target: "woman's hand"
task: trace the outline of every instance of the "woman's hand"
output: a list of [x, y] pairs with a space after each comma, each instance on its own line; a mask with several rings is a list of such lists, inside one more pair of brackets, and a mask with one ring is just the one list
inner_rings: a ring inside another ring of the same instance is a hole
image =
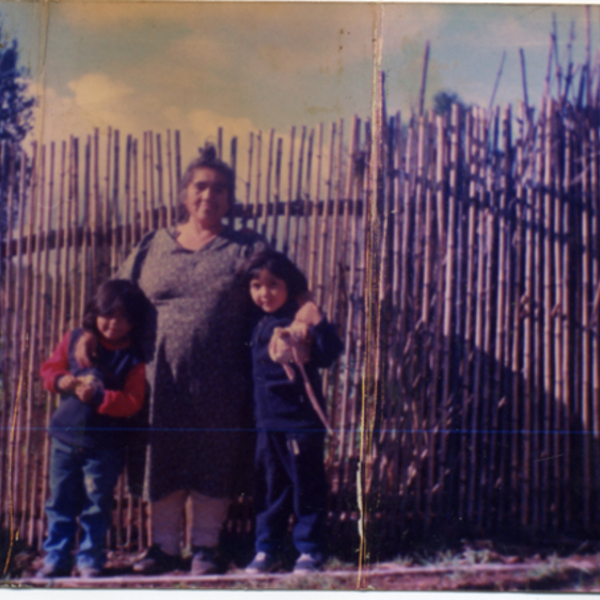
[[77, 384], [77, 379], [70, 373], [61, 376], [58, 380], [56, 384], [56, 388], [61, 392], [68, 393], [72, 392], [75, 388]]
[[91, 332], [85, 330], [77, 342], [74, 351], [74, 357], [79, 365], [84, 368], [90, 368], [93, 364], [97, 349], [97, 337]]
[[322, 313], [312, 299], [307, 299], [301, 306], [295, 315], [294, 320], [290, 326], [290, 329], [301, 338], [306, 339], [309, 331], [309, 327], [317, 325], [322, 320]]

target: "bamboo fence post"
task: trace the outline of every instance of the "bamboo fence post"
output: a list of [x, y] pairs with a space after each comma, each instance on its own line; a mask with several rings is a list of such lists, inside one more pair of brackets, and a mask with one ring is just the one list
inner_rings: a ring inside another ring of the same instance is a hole
[[[561, 521], [566, 505], [564, 501], [564, 491], [569, 489], [566, 483], [565, 461], [562, 457], [567, 454], [569, 421], [564, 412], [565, 403], [567, 396], [566, 388], [567, 382], [564, 377], [564, 368], [567, 351], [563, 345], [565, 337], [564, 325], [566, 310], [562, 284], [564, 277], [563, 250], [565, 232], [563, 228], [563, 211], [564, 195], [563, 182], [560, 177], [560, 166], [557, 152], [553, 148], [552, 157], [554, 168], [555, 193], [553, 197], [554, 207], [554, 284], [555, 306], [553, 311], [554, 323], [554, 351], [556, 363], [554, 367], [555, 373], [554, 398], [554, 445], [553, 449], [554, 463], [554, 494], [556, 505], [552, 525], [556, 530], [562, 525]], [[561, 133], [556, 119], [557, 130], [553, 140], [553, 144], [560, 144], [559, 132], [565, 143], [564, 170], [565, 173], [568, 153], [566, 147], [568, 140], [564, 130]], [[553, 112], [552, 119], [556, 118]]]
[[[114, 130], [114, 164], [113, 175], [112, 198], [112, 211], [111, 246], [111, 267], [110, 271], [111, 277], [115, 275], [119, 262], [119, 254], [118, 250], [119, 242], [119, 208], [118, 204], [119, 196], [119, 186], [120, 172], [119, 168], [120, 152], [120, 134], [119, 130]], [[151, 174], [151, 184], [152, 206], [154, 209], [154, 196], [153, 177]], [[152, 173], [153, 156], [151, 151], [150, 173]], [[153, 229], [155, 223], [153, 218]], [[149, 136], [151, 141], [153, 137]]]
[[444, 314], [442, 326], [443, 343], [442, 358], [442, 401], [444, 409], [444, 416], [442, 422], [443, 433], [441, 437], [440, 464], [438, 471], [438, 484], [440, 488], [440, 497], [443, 497], [446, 468], [445, 459], [449, 436], [447, 430], [450, 425], [453, 398], [451, 394], [452, 334], [452, 299], [454, 295], [455, 263], [457, 252], [457, 242], [458, 176], [460, 149], [460, 108], [458, 104], [452, 104], [448, 199], [448, 229], [444, 269], [445, 282], [444, 291]]
[[106, 154], [105, 187], [103, 219], [104, 225], [104, 242], [105, 248], [103, 254], [106, 258], [106, 267], [102, 279], [110, 278], [112, 275], [110, 261], [111, 252], [110, 249], [113, 242], [111, 232], [112, 217], [110, 204], [111, 200], [111, 189], [110, 185], [112, 156], [111, 152], [112, 148], [113, 131], [110, 126], [108, 130]]
[[[395, 117], [393, 160], [393, 170], [396, 181], [393, 200], [393, 232], [392, 251], [391, 306], [390, 317], [392, 325], [391, 340], [391, 347], [388, 351], [388, 369], [387, 384], [390, 396], [394, 399], [390, 426], [392, 430], [390, 454], [391, 454], [390, 477], [389, 487], [393, 495], [400, 492], [400, 480], [402, 452], [402, 429], [404, 425], [404, 411], [398, 374], [400, 347], [399, 340], [401, 323], [399, 319], [400, 304], [399, 300], [400, 284], [403, 275], [400, 271], [402, 259], [402, 226], [403, 220], [402, 209], [404, 184], [406, 176], [402, 144], [403, 140], [401, 114], [398, 110]], [[400, 520], [398, 513], [400, 507], [397, 503], [391, 514], [392, 536], [397, 537]]]
[[552, 123], [552, 115], [553, 107], [551, 98], [546, 98], [544, 120], [544, 157], [543, 190], [544, 285], [543, 305], [544, 309], [544, 347], [543, 356], [545, 409], [544, 414], [544, 433], [542, 487], [542, 500], [543, 506], [541, 527], [546, 530], [548, 526], [549, 513], [556, 501], [552, 494], [553, 489], [550, 482], [550, 467], [553, 462], [551, 445], [553, 440], [551, 432], [552, 423], [551, 412], [554, 404], [553, 399], [554, 379], [553, 374], [555, 357], [552, 352], [554, 339], [553, 322], [553, 273], [552, 269], [553, 261], [553, 244], [552, 225], [553, 221], [552, 174], [552, 163], [551, 159], [553, 138]]
[[175, 189], [177, 190], [179, 186], [181, 180], [182, 174], [181, 151], [181, 146], [180, 131], [175, 129], [175, 163], [176, 169], [175, 173], [176, 177], [176, 182]]
[[329, 226], [329, 221], [330, 205], [332, 201], [335, 152], [335, 144], [337, 128], [335, 121], [331, 128], [329, 160], [329, 172], [327, 183], [327, 196], [324, 202], [321, 223], [321, 231], [319, 243], [316, 292], [317, 294], [317, 304], [321, 307], [325, 299], [324, 269], [325, 265], [325, 253], [327, 246]]
[[172, 140], [171, 130], [167, 129], [167, 149], [168, 181], [169, 188], [168, 203], [168, 210], [167, 225], [170, 229], [174, 227], [174, 216], [176, 204], [176, 198], [174, 189], [173, 174], [173, 163]]
[[[482, 204], [487, 205], [483, 212], [484, 220], [482, 224], [484, 228], [486, 262], [484, 288], [484, 295], [482, 300], [483, 316], [483, 345], [481, 355], [482, 363], [481, 368], [482, 386], [481, 422], [483, 431], [481, 440], [482, 456], [480, 463], [481, 476], [478, 484], [480, 501], [477, 522], [478, 529], [483, 530], [484, 512], [489, 514], [491, 510], [491, 491], [487, 484], [491, 479], [491, 473], [487, 466], [486, 458], [494, 454], [492, 449], [496, 441], [495, 434], [498, 422], [494, 420], [496, 409], [492, 406], [492, 419], [490, 419], [490, 403], [492, 395], [490, 385], [493, 333], [492, 326], [494, 309], [501, 313], [499, 301], [496, 305], [492, 294], [494, 249], [496, 245], [496, 228], [498, 209], [498, 194], [494, 170], [495, 166], [489, 158], [490, 146], [490, 124], [482, 110], [482, 124], [483, 130], [481, 151], [482, 165], [482, 182], [487, 189], [481, 194]], [[497, 152], [499, 111], [496, 107], [494, 118], [494, 133], [491, 149], [492, 155]]]
[[250, 132], [250, 137], [248, 155], [248, 167], [246, 183], [246, 188], [243, 208], [242, 221], [242, 227], [245, 228], [247, 220], [249, 203], [250, 203], [251, 193], [252, 174], [253, 156], [254, 136], [254, 132]]
[[591, 522], [591, 494], [592, 456], [591, 435], [592, 431], [591, 396], [592, 374], [591, 366], [592, 354], [592, 338], [590, 320], [592, 293], [591, 271], [592, 271], [591, 233], [592, 211], [589, 184], [590, 163], [588, 133], [587, 128], [581, 128], [582, 142], [581, 148], [582, 156], [581, 194], [582, 200], [582, 259], [581, 263], [582, 275], [581, 283], [582, 287], [581, 305], [582, 309], [582, 370], [581, 413], [584, 439], [583, 450], [583, 471], [584, 475], [583, 496], [583, 526], [588, 529]]
[[[343, 373], [342, 382], [342, 404], [339, 422], [340, 439], [339, 448], [339, 464], [343, 465], [343, 459], [347, 451], [347, 436], [348, 430], [347, 426], [351, 380], [351, 372], [355, 335], [353, 335], [355, 328], [355, 314], [358, 313], [356, 284], [357, 276], [356, 268], [360, 246], [358, 238], [358, 203], [359, 199], [358, 194], [353, 202], [353, 217], [351, 221], [350, 242], [350, 250], [348, 293], [349, 297], [348, 308], [346, 315], [345, 340], [344, 344], [346, 356], [346, 367]], [[356, 134], [354, 138], [355, 148], [359, 148], [360, 120], [355, 117], [355, 128]], [[320, 155], [323, 129], [321, 126], [320, 130], [319, 159]], [[348, 170], [353, 171], [352, 163]], [[349, 204], [345, 209], [349, 213]], [[319, 172], [320, 170], [320, 159], [319, 161]], [[319, 197], [317, 192], [317, 202]]]
[[24, 221], [26, 190], [26, 167], [27, 157], [25, 153], [20, 151], [20, 164], [18, 194], [17, 239], [17, 259], [15, 269], [16, 274], [15, 281], [15, 318], [12, 325], [12, 337], [14, 341], [13, 360], [11, 374], [11, 384], [9, 388], [12, 392], [12, 401], [10, 405], [11, 421], [7, 428], [7, 432], [10, 432], [7, 442], [8, 449], [6, 479], [6, 503], [4, 513], [10, 520], [10, 534], [14, 534], [14, 521], [13, 508], [17, 501], [15, 494], [15, 440], [17, 433], [19, 410], [19, 397], [21, 393], [22, 383], [19, 372], [21, 365], [20, 359], [21, 355], [21, 330], [25, 325], [23, 285], [23, 255]]
[[281, 203], [281, 185], [283, 149], [283, 139], [278, 137], [275, 170], [275, 182], [274, 207], [273, 230], [272, 245], [275, 246], [279, 237], [279, 244], [277, 244], [281, 250], [282, 244], [279, 234], [279, 215]]
[[[332, 234], [330, 248], [329, 281], [330, 285], [326, 313], [332, 321], [336, 320], [335, 310], [336, 304], [336, 292], [339, 279], [336, 275], [337, 259], [337, 254], [340, 204], [341, 204], [342, 183], [341, 179], [343, 155], [343, 120], [340, 118], [339, 133], [339, 143], [337, 161], [337, 178], [335, 187], [336, 191], [333, 212]], [[324, 373], [323, 380], [323, 389], [327, 390], [329, 386], [330, 373], [329, 370]], [[336, 382], [335, 390], [337, 393], [337, 377]]]
[[518, 522], [519, 502], [520, 491], [519, 486], [520, 479], [519, 457], [521, 450], [521, 437], [519, 433], [519, 401], [523, 396], [525, 386], [521, 383], [525, 343], [523, 343], [524, 337], [523, 316], [526, 300], [524, 284], [525, 268], [525, 255], [527, 247], [525, 222], [527, 213], [526, 202], [526, 176], [527, 168], [525, 156], [524, 115], [524, 108], [522, 103], [519, 107], [518, 120], [518, 141], [516, 146], [515, 209], [516, 229], [514, 243], [515, 267], [514, 284], [511, 288], [514, 307], [512, 321], [513, 335], [511, 347], [511, 388], [512, 400], [510, 410], [511, 447], [510, 452], [510, 504], [509, 511], [514, 523]]
[[283, 254], [290, 255], [290, 247], [289, 243], [290, 237], [290, 224], [293, 199], [293, 177], [294, 155], [295, 138], [296, 128], [292, 126], [290, 137], [290, 146], [287, 176], [288, 174], [288, 200], [285, 206], [285, 216], [282, 246]]
[[152, 131], [148, 131], [148, 168], [149, 190], [149, 208], [150, 212], [149, 225], [152, 231], [159, 227], [158, 215], [159, 205], [157, 204], [154, 169], [155, 169], [154, 158], [154, 134]]
[[468, 181], [468, 194], [465, 209], [467, 213], [466, 266], [465, 307], [464, 320], [464, 346], [461, 369], [461, 375], [463, 382], [462, 415], [460, 465], [459, 518], [466, 518], [468, 474], [467, 470], [468, 452], [472, 452], [472, 448], [468, 449], [467, 444], [467, 426], [471, 401], [471, 354], [473, 350], [473, 329], [475, 242], [475, 213], [477, 166], [475, 158], [476, 154], [477, 135], [475, 131], [476, 126], [474, 115], [470, 111], [467, 115], [466, 156], [467, 166], [469, 170]]
[[143, 155], [142, 159], [143, 171], [142, 200], [142, 217], [141, 221], [142, 225], [142, 230], [141, 235], [142, 237], [148, 232], [150, 227], [149, 220], [149, 211], [148, 188], [148, 132], [144, 132], [143, 143]]
[[[592, 478], [591, 482], [592, 490], [592, 498], [598, 498], [600, 487], [598, 480], [600, 473], [600, 381], [600, 350], [598, 336], [598, 324], [591, 322], [593, 372], [592, 373], [593, 385], [592, 408]], [[600, 229], [598, 225], [599, 199], [598, 153], [600, 149], [598, 137], [598, 124], [592, 124], [589, 128], [591, 149], [590, 160], [591, 213], [592, 219], [591, 246], [590, 250], [592, 258], [592, 287], [598, 287], [599, 273], [598, 263], [600, 247], [599, 240]], [[592, 321], [598, 321], [594, 316], [595, 306], [592, 310]], [[591, 80], [589, 84], [591, 94]], [[597, 522], [597, 517], [592, 519]]]
[[306, 164], [305, 193], [303, 194], [302, 203], [302, 235], [301, 254], [298, 258], [298, 263], [305, 274], [307, 273], [308, 261], [308, 257], [311, 251], [310, 245], [311, 241], [310, 218], [311, 212], [313, 208], [311, 200], [312, 170], [314, 136], [314, 128], [309, 132]]
[[[10, 334], [15, 317], [17, 288], [13, 285], [14, 272], [12, 256], [15, 201], [16, 165], [17, 149], [5, 141], [2, 145], [4, 152], [0, 166], [4, 181], [8, 181], [7, 196], [7, 219], [5, 264], [3, 270], [4, 278], [4, 299], [2, 329], [5, 333], [4, 355], [1, 363], [1, 369], [5, 376], [3, 380], [4, 392], [1, 399], [2, 412], [0, 418], [1, 431], [0, 438], [2, 445], [0, 449], [0, 510], [5, 507], [5, 498], [7, 490], [7, 447], [8, 421], [12, 394], [14, 393], [10, 377], [13, 367], [14, 340]], [[6, 176], [4, 170], [4, 165], [6, 165]], [[12, 300], [14, 290], [15, 300]], [[2, 510], [3, 515], [7, 514]]]
[[479, 109], [475, 109], [476, 133], [477, 150], [475, 160], [475, 191], [473, 199], [477, 204], [476, 218], [477, 240], [477, 269], [473, 307], [475, 312], [474, 331], [474, 349], [473, 366], [472, 401], [470, 420], [470, 439], [469, 478], [467, 512], [467, 517], [471, 522], [475, 519], [476, 499], [479, 488], [477, 478], [479, 462], [479, 452], [483, 449], [480, 420], [481, 411], [486, 398], [481, 399], [482, 381], [482, 364], [484, 349], [485, 276], [485, 268], [487, 264], [486, 241], [486, 225], [488, 217], [489, 208], [485, 206], [484, 193], [482, 189], [482, 183], [484, 179], [485, 161], [485, 130], [484, 118]]
[[156, 134], [156, 163], [154, 166], [156, 170], [157, 180], [157, 197], [156, 202], [157, 206], [158, 228], [162, 228], [166, 227], [167, 223], [166, 207], [164, 197], [164, 179], [163, 175], [164, 171], [162, 152], [162, 139], [161, 134]]
[[[532, 408], [534, 400], [534, 375], [533, 371], [534, 351], [534, 275], [535, 255], [534, 250], [535, 240], [533, 231], [535, 220], [535, 194], [532, 181], [534, 175], [535, 153], [531, 151], [530, 156], [526, 157], [527, 165], [526, 197], [528, 201], [526, 223], [527, 223], [525, 244], [524, 309], [523, 370], [524, 389], [523, 400], [524, 404], [522, 456], [521, 517], [521, 524], [525, 526], [529, 525], [531, 521], [532, 457], [533, 436], [532, 429], [533, 425]], [[534, 149], [534, 139], [530, 148]]]
[[[42, 204], [44, 211], [44, 255], [41, 270], [41, 279], [42, 283], [41, 294], [41, 326], [39, 347], [41, 352], [52, 346], [50, 335], [50, 325], [48, 316], [53, 314], [53, 297], [50, 290], [50, 236], [52, 221], [53, 195], [54, 149], [54, 142], [50, 148], [48, 183], [48, 194], [44, 196]], [[45, 447], [48, 442], [48, 435], [42, 434], [42, 440], [38, 447], [36, 455], [36, 467], [42, 480], [34, 479], [34, 485], [32, 489], [31, 516], [32, 529], [30, 534], [31, 544], [36, 540], [37, 549], [41, 549], [43, 534], [43, 508], [45, 496]], [[46, 411], [40, 410], [44, 404], [40, 403], [38, 407], [38, 423], [42, 430], [46, 425]], [[46, 146], [42, 150], [42, 173], [45, 180]], [[50, 395], [42, 390], [40, 385], [40, 397], [49, 405]], [[56, 235], [55, 244], [55, 249], [59, 240]], [[36, 513], [39, 509], [39, 513], [36, 521]], [[45, 190], [44, 183], [41, 190]], [[54, 231], [58, 235], [58, 228]], [[50, 316], [50, 321], [54, 320]]]
[[[230, 142], [230, 166], [233, 171], [234, 175], [234, 183], [237, 179], [237, 137], [233, 137]], [[233, 230], [235, 223], [235, 211], [233, 206], [229, 211], [229, 225]], [[234, 185], [234, 199], [235, 197], [235, 183]]]
[[[132, 219], [132, 245], [134, 246], [138, 244], [141, 234], [141, 226], [142, 216], [140, 212], [138, 177], [138, 140], [134, 138], [132, 146], [133, 183]], [[174, 211], [172, 207], [170, 219], [174, 220]]]
[[81, 255], [79, 251], [78, 236], [79, 214], [78, 162], [78, 138], [71, 136], [70, 141], [69, 164], [69, 173], [68, 196], [70, 208], [70, 217], [69, 222], [72, 263], [70, 293], [70, 311], [69, 328], [72, 329], [78, 324], [78, 303], [79, 279], [77, 269]]
[[[92, 233], [91, 244], [91, 274], [93, 286], [96, 286], [99, 279], [99, 271], [100, 257], [102, 237], [102, 228], [99, 181], [99, 129], [95, 128], [94, 133], [92, 151], [93, 191], [93, 208], [91, 214], [91, 229]], [[56, 245], [58, 248], [58, 227], [56, 230]]]
[[434, 134], [435, 115], [430, 111], [428, 124], [426, 128], [427, 142], [427, 166], [426, 170], [427, 180], [424, 184], [424, 197], [423, 276], [421, 315], [420, 319], [422, 331], [422, 354], [421, 371], [422, 383], [420, 387], [421, 397], [419, 405], [423, 407], [420, 420], [420, 426], [424, 432], [423, 440], [426, 456], [422, 462], [424, 473], [423, 481], [427, 487], [425, 497], [425, 529], [430, 530], [433, 507], [433, 489], [436, 435], [437, 392], [428, 393], [430, 389], [427, 382], [431, 381], [437, 383], [434, 372], [430, 367], [431, 356], [437, 351], [433, 347], [433, 324], [431, 314], [431, 304], [433, 293], [433, 264], [435, 253], [434, 226], [434, 183], [436, 171], [436, 164]]
[[81, 244], [81, 258], [80, 262], [81, 276], [79, 292], [79, 309], [80, 321], [83, 317], [86, 303], [89, 293], [90, 288], [89, 281], [89, 256], [91, 232], [90, 223], [90, 183], [91, 149], [91, 137], [88, 136], [84, 150], [84, 164], [83, 215], [81, 231], [82, 235]]
[[132, 206], [132, 193], [131, 189], [132, 173], [132, 149], [133, 143], [132, 136], [128, 135], [126, 139], [125, 174], [124, 190], [125, 194], [124, 221], [123, 225], [122, 244], [123, 251], [122, 255], [125, 257], [129, 255], [133, 241], [133, 225], [134, 219], [131, 214]]
[[253, 229], [256, 231], [258, 227], [259, 209], [261, 206], [260, 201], [262, 170], [262, 133], [260, 130], [257, 136], [257, 153], [256, 170], [255, 203], [253, 211]]
[[324, 130], [323, 123], [320, 123], [318, 133], [317, 167], [316, 182], [316, 188], [312, 214], [310, 246], [311, 250], [309, 257], [307, 273], [309, 285], [310, 289], [314, 289], [316, 284], [316, 269], [318, 250], [317, 237], [318, 233], [319, 211], [321, 203], [322, 160], [323, 158], [323, 138]]
[[30, 487], [35, 488], [35, 477], [32, 482], [31, 439], [34, 412], [33, 408], [34, 366], [38, 347], [40, 292], [41, 248], [41, 239], [43, 235], [43, 214], [42, 210], [43, 196], [43, 170], [45, 166], [45, 153], [43, 147], [39, 147], [36, 142], [33, 150], [34, 158], [32, 167], [31, 200], [29, 210], [28, 268], [30, 273], [25, 285], [30, 287], [25, 300], [28, 305], [27, 336], [24, 349], [24, 373], [27, 377], [24, 394], [25, 398], [25, 407], [24, 436], [23, 447], [18, 449], [20, 455], [22, 452], [23, 466], [17, 472], [17, 478], [22, 477], [22, 492], [20, 510], [20, 532], [30, 545], [34, 542], [29, 535], [28, 518], [28, 506], [31, 494]]
[[[495, 433], [502, 422], [501, 433], [495, 435], [489, 454], [488, 498], [492, 499], [495, 491], [499, 486], [497, 509], [497, 516], [503, 514], [504, 496], [509, 483], [505, 479], [505, 468], [508, 445], [508, 416], [507, 397], [509, 393], [505, 371], [508, 367], [509, 337], [511, 305], [508, 289], [511, 270], [510, 237], [510, 224], [508, 214], [510, 177], [512, 161], [511, 128], [511, 109], [508, 105], [503, 112], [502, 123], [502, 151], [503, 157], [500, 161], [501, 178], [498, 207], [498, 283], [497, 292], [498, 304], [495, 327], [497, 335], [494, 351], [495, 366], [492, 383], [492, 427]], [[493, 516], [488, 509], [487, 527], [492, 528]], [[496, 448], [499, 455], [499, 465], [496, 469]]]
[[273, 162], [274, 140], [275, 129], [271, 128], [269, 136], [269, 142], [268, 159], [266, 181], [265, 204], [265, 208], [262, 223], [261, 234], [269, 241], [274, 238], [273, 232], [269, 238], [269, 222], [271, 221], [270, 216], [273, 206], [271, 203], [271, 190], [272, 182]]
[[[294, 233], [289, 232], [293, 240], [293, 246], [292, 259], [294, 263], [298, 264], [298, 246], [302, 220], [301, 217], [303, 213], [301, 204], [302, 200], [302, 184], [303, 170], [304, 152], [306, 141], [306, 135], [307, 129], [304, 125], [302, 129], [300, 148], [298, 159], [298, 164], [297, 181], [295, 199], [292, 205], [292, 211], [297, 213], [293, 222], [294, 228], [293, 226]], [[293, 211], [295, 207], [297, 210]]]
[[[37, 218], [38, 176], [39, 168], [39, 146], [35, 141], [32, 145], [31, 182], [28, 194], [24, 194], [22, 200], [28, 199], [26, 207], [29, 226], [26, 241], [26, 263], [22, 314], [23, 324], [21, 328], [20, 351], [19, 388], [15, 397], [16, 419], [15, 423], [16, 431], [14, 449], [14, 469], [13, 506], [17, 509], [18, 529], [20, 536], [25, 537], [25, 518], [29, 473], [29, 461], [24, 451], [29, 441], [31, 413], [32, 412], [29, 381], [31, 372], [30, 351], [33, 342], [30, 329], [33, 319], [33, 300], [32, 293], [34, 272], [33, 257], [33, 242], [35, 226]], [[20, 476], [23, 471], [27, 474], [24, 482], [20, 485]], [[23, 447], [23, 433], [25, 438]]]

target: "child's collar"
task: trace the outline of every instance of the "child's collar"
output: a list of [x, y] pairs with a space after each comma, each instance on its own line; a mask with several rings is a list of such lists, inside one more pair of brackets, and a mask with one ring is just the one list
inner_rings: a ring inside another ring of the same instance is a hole
[[111, 342], [100, 335], [98, 336], [99, 342], [102, 346], [109, 350], [113, 351], [123, 349], [128, 347], [132, 344], [130, 339], [117, 343]]

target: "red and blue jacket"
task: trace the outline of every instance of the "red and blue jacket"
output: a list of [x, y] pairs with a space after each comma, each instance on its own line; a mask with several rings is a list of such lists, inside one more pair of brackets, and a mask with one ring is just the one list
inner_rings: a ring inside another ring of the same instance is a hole
[[[42, 364], [41, 373], [45, 388], [51, 392], [60, 394], [60, 404], [50, 420], [49, 434], [59, 440], [75, 446], [90, 447], [123, 446], [127, 440], [127, 430], [132, 428], [131, 418], [141, 410], [144, 402], [146, 385], [145, 378], [145, 367], [134, 347], [129, 343], [114, 346], [104, 339], [99, 340], [94, 367], [86, 368], [80, 367], [74, 357], [74, 350], [77, 342], [83, 333], [83, 329], [75, 329], [65, 335], [49, 359]], [[57, 387], [58, 379], [69, 373], [77, 377], [92, 375], [102, 383], [104, 389], [97, 389], [89, 403], [84, 403], [73, 393], [63, 393]]]

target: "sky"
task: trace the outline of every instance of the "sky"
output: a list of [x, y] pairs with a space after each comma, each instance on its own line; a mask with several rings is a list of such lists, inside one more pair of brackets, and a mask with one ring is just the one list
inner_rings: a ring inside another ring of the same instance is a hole
[[[583, 6], [505, 5], [394, 3], [300, 3], [133, 1], [96, 2], [91, 0], [51, 2], [0, 0], [3, 42], [18, 39], [21, 64], [29, 70], [30, 91], [38, 97], [35, 137], [48, 141], [88, 135], [97, 127], [104, 136], [109, 126], [138, 136], [145, 130], [181, 129], [185, 162], [200, 144], [216, 137], [217, 127], [222, 126], [226, 137], [235, 134], [245, 139], [253, 131], [288, 133], [291, 127], [312, 126], [358, 115], [363, 119], [370, 116], [377, 36], [386, 80], [388, 110], [406, 115], [417, 108], [425, 44], [431, 42], [425, 106], [430, 106], [433, 95], [441, 90], [458, 93], [464, 103], [488, 106], [504, 50], [506, 56], [496, 100], [502, 106], [523, 99], [519, 47], [525, 51], [529, 100], [537, 105], [543, 89], [553, 18], [556, 14], [560, 59], [566, 69], [568, 35], [574, 22], [574, 62], [584, 61], [585, 13]], [[591, 7], [592, 49], [600, 48], [600, 6]]]

